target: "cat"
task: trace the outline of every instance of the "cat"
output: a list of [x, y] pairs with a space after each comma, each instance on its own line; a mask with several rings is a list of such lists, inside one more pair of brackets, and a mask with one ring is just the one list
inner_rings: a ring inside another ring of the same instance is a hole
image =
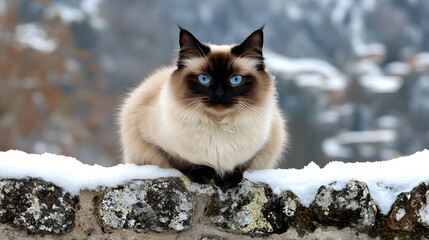
[[262, 51], [263, 41], [263, 26], [251, 34], [239, 45], [221, 45], [203, 44], [188, 31], [180, 27], [179, 42], [180, 48], [176, 65], [159, 69], [145, 80], [127, 96], [121, 108], [119, 118], [120, 132], [124, 162], [140, 165], [156, 165], [162, 168], [177, 168], [192, 181], [200, 183], [208, 183], [213, 182], [224, 190], [235, 186], [243, 180], [243, 171], [271, 168], [275, 167], [281, 158], [287, 139], [284, 119], [278, 105], [274, 78], [267, 72]]

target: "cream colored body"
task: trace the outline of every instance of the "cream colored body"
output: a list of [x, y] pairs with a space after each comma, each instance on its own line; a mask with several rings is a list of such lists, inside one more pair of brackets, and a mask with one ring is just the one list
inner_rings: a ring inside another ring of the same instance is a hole
[[208, 165], [220, 173], [231, 170], [236, 166], [253, 159], [249, 169], [262, 169], [274, 167], [280, 158], [286, 139], [284, 121], [277, 106], [274, 91], [264, 103], [251, 113], [237, 114], [213, 115], [207, 112], [197, 111], [184, 113], [183, 106], [173, 99], [169, 79], [175, 67], [161, 69], [147, 79], [130, 94], [123, 106], [120, 116], [121, 135], [124, 161], [128, 163], [157, 165], [164, 168], [172, 167], [155, 145], [159, 147], [174, 157], [179, 157], [193, 163]]

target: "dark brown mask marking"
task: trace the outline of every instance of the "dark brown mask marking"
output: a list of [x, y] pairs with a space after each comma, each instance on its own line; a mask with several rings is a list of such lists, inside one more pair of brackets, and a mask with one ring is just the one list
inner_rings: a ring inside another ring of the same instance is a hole
[[[258, 29], [246, 38], [242, 43], [231, 48], [231, 52], [212, 52], [208, 46], [201, 43], [187, 30], [180, 28], [180, 35], [179, 40], [180, 48], [179, 57], [177, 63], [178, 71], [187, 68], [186, 63], [186, 59], [199, 58], [203, 58], [207, 65], [202, 73], [197, 73], [187, 76], [188, 87], [191, 91], [191, 95], [195, 95], [204, 96], [209, 106], [220, 105], [227, 107], [235, 103], [238, 97], [245, 97], [249, 95], [255, 84], [255, 80], [251, 73], [243, 76], [243, 83], [233, 87], [228, 80], [239, 73], [241, 71], [234, 65], [234, 61], [238, 58], [249, 58], [257, 60], [254, 68], [258, 71], [265, 71], [262, 52], [263, 40], [263, 28]], [[211, 83], [207, 85], [203, 85], [198, 82], [198, 74], [203, 74], [207, 75], [212, 79]]]

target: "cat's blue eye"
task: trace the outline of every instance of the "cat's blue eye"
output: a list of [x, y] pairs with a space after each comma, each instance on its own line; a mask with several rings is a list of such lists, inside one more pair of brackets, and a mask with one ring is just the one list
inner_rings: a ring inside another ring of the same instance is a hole
[[232, 85], [237, 85], [241, 83], [243, 79], [242, 80], [242, 76], [238, 75], [231, 77], [230, 80], [229, 80]]
[[202, 74], [198, 76], [198, 78], [199, 82], [203, 84], [207, 84], [211, 82], [211, 78], [209, 76]]

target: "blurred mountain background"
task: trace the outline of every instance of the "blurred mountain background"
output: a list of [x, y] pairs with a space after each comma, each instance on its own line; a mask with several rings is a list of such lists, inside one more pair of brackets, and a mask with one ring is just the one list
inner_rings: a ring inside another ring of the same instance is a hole
[[0, 150], [17, 149], [36, 153], [51, 152], [75, 157], [86, 163], [110, 166], [120, 162], [120, 149], [115, 122], [116, 114], [122, 98], [147, 75], [160, 66], [174, 63], [178, 48], [178, 24], [189, 30], [203, 42], [222, 44], [239, 43], [253, 31], [266, 23], [264, 53], [270, 71], [276, 77], [281, 107], [287, 116], [291, 142], [281, 168], [301, 168], [312, 161], [322, 166], [331, 161], [357, 162], [362, 161], [379, 161], [410, 154], [429, 147], [429, 0], [292, 0], [288, 1], [276, 0], [259, 1], [249, 0], [184, 1], [114, 0], [0, 0]]

